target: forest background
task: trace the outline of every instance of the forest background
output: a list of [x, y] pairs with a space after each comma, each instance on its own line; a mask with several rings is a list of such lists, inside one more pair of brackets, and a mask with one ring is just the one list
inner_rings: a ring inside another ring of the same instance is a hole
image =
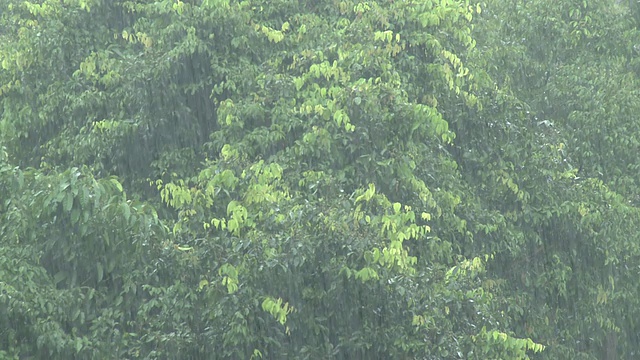
[[329, 1], [279, 0], [63, 0], [3, 0], [0, 9], [0, 359], [637, 359], [640, 355], [640, 80], [640, 8], [635, 1], [591, 0], [427, 0]]

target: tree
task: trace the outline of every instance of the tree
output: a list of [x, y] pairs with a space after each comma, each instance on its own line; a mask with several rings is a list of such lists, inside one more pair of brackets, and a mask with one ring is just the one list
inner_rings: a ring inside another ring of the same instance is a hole
[[635, 151], [636, 23], [619, 5], [571, 0], [476, 4], [460, 1], [222, 1], [10, 1], [2, 4], [0, 55], [0, 147], [0, 271], [3, 275], [0, 320], [7, 336], [0, 346], [4, 357], [77, 358], [386, 358], [489, 359], [632, 357], [637, 351], [635, 315], [637, 287], [634, 270], [638, 256]]
[[[549, 358], [632, 358], [636, 352], [637, 324], [623, 313], [632, 304], [637, 290], [631, 265], [638, 251], [637, 231], [633, 225], [638, 214], [635, 206], [638, 191], [634, 157], [636, 120], [632, 114], [636, 105], [636, 57], [632, 49], [638, 34], [633, 20], [623, 9], [610, 2], [537, 1], [533, 2], [488, 5], [478, 25], [478, 59], [487, 71], [486, 78], [510, 92], [505, 95], [518, 98], [517, 112], [507, 107], [508, 115], [488, 132], [508, 137], [508, 143], [499, 140], [488, 153], [501, 157], [508, 167], [500, 171], [481, 169], [483, 179], [501, 179], [508, 187], [511, 181], [520, 189], [527, 189], [520, 206], [513, 210], [499, 192], [493, 199], [500, 212], [510, 211], [522, 230], [527, 252], [510, 257], [507, 264], [527, 264], [526, 267], [505, 265], [513, 284], [521, 281], [523, 286], [514, 288], [514, 295], [524, 306], [515, 309], [522, 317], [515, 333], [525, 333], [550, 346], [544, 354]], [[531, 146], [523, 146], [522, 138], [527, 138]], [[544, 150], [553, 152], [548, 156], [541, 155]], [[532, 157], [541, 161], [528, 162]], [[520, 115], [514, 122], [514, 113]]]

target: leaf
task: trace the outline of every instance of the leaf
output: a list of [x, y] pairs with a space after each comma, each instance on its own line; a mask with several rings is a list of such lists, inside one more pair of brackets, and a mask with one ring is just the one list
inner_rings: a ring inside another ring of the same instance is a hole
[[116, 188], [119, 192], [123, 192], [123, 188], [121, 184], [117, 179], [113, 178], [109, 180]]
[[209, 282], [206, 280], [204, 279], [200, 281], [198, 286], [198, 290], [202, 290], [204, 287], [209, 285]]
[[58, 271], [54, 276], [54, 282], [56, 285], [60, 283], [62, 281], [66, 280], [68, 276], [67, 272], [63, 271]]
[[80, 213], [80, 211], [79, 210], [74, 208], [71, 212], [71, 224], [74, 225], [79, 221]]
[[104, 271], [103, 266], [101, 262], [96, 262], [97, 272], [97, 278], [98, 282], [102, 281], [103, 279]]
[[69, 212], [71, 210], [73, 203], [73, 195], [69, 192], [67, 192], [64, 197], [63, 204], [63, 209], [65, 212]]
[[126, 222], [127, 220], [127, 223], [130, 219], [131, 215], [131, 210], [128, 204], [123, 202], [123, 203], [120, 204], [120, 209], [121, 207], [122, 214]]
[[401, 204], [397, 202], [393, 204], [393, 209], [396, 214], [400, 212], [401, 208]]

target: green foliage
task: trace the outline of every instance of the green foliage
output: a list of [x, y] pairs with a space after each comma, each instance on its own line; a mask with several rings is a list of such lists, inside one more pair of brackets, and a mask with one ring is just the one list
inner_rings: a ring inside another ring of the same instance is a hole
[[188, 1], [4, 1], [0, 9], [0, 358], [113, 358], [470, 359], [629, 359], [638, 353], [638, 221], [638, 72], [636, 8], [609, 1], [551, 0], [473, 3], [466, 1]]
[[5, 337], [2, 347], [10, 356], [30, 356], [60, 358], [91, 358], [125, 354], [132, 343], [127, 336], [139, 327], [131, 322], [136, 318], [129, 311], [143, 300], [137, 294], [141, 282], [145, 279], [151, 252], [144, 249], [156, 247], [157, 236], [163, 237], [164, 229], [155, 212], [148, 206], [127, 200], [118, 181], [114, 179], [95, 180], [77, 169], [71, 169], [63, 173], [45, 175], [35, 170], [23, 171], [9, 165], [4, 158], [1, 167], [0, 186], [5, 194], [0, 218], [1, 222], [2, 253], [0, 267], [2, 294], [0, 298], [4, 311], [0, 319]]
[[[636, 294], [636, 282], [624, 280], [628, 275], [621, 267], [629, 268], [639, 249], [635, 223], [638, 212], [634, 205], [638, 195], [635, 149], [635, 137], [636, 77], [635, 64], [637, 56], [632, 49], [639, 36], [632, 19], [622, 6], [609, 2], [577, 1], [534, 1], [507, 3], [489, 2], [479, 22], [478, 52], [472, 57], [479, 60], [486, 72], [481, 78], [496, 88], [500, 101], [492, 100], [491, 111], [495, 120], [489, 120], [480, 132], [499, 140], [496, 147], [486, 144], [473, 151], [485, 155], [487, 159], [499, 158], [498, 167], [473, 165], [482, 179], [497, 179], [503, 191], [493, 191], [488, 200], [516, 226], [518, 245], [508, 247], [509, 255], [503, 253], [501, 267], [495, 270], [514, 285], [511, 303], [522, 304], [518, 306], [509, 305], [517, 331], [549, 345], [541, 358], [631, 358], [636, 351], [637, 324], [624, 320], [634, 315], [619, 313], [618, 307], [635, 306], [630, 303], [612, 305], [608, 293]], [[458, 138], [469, 136], [455, 128]], [[463, 123], [473, 129], [476, 133], [479, 126]]]

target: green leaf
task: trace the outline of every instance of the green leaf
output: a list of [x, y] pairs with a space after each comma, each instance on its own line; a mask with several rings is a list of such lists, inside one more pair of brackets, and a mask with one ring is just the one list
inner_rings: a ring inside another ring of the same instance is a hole
[[98, 282], [102, 281], [103, 279], [104, 271], [103, 266], [100, 262], [96, 262], [97, 272], [97, 278]]
[[121, 184], [117, 179], [113, 178], [109, 180], [116, 188], [119, 192], [122, 192], [123, 190], [123, 188]]
[[401, 204], [396, 202], [396, 203], [393, 204], [393, 209], [396, 214], [400, 212], [401, 208]]
[[63, 211], [68, 212], [71, 210], [73, 203], [73, 197], [72, 193], [68, 192], [67, 192], [64, 197], [63, 204]]

